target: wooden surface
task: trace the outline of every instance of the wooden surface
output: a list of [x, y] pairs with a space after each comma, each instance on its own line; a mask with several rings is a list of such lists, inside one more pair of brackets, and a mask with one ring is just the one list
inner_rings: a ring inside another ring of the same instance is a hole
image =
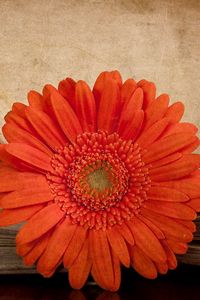
[[[199, 99], [200, 74], [199, 70], [200, 12], [200, 0], [192, 0], [96, 0], [2, 0], [0, 4], [0, 126], [4, 124], [3, 117], [10, 109], [13, 102], [18, 101], [26, 103], [26, 94], [31, 89], [41, 90], [45, 83], [57, 84], [59, 80], [69, 76], [87, 81], [92, 85], [99, 72], [108, 69], [120, 69], [123, 78], [133, 77], [137, 79], [145, 78], [154, 81], [157, 85], [158, 93], [165, 92], [170, 93], [172, 101], [181, 99], [185, 103], [186, 111], [184, 119], [194, 123], [199, 127], [200, 104]], [[12, 235], [13, 231], [1, 230], [0, 241], [0, 273], [15, 272], [19, 269], [24, 272], [26, 271], [15, 254], [14, 242]], [[200, 263], [200, 243], [197, 239], [191, 246], [189, 252], [184, 258], [185, 262]], [[4, 142], [3, 137], [0, 133], [0, 141]], [[200, 239], [199, 234], [195, 237]]]

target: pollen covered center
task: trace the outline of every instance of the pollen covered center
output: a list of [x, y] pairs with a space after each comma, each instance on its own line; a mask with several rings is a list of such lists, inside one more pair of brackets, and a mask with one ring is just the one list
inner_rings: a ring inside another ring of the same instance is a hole
[[102, 192], [106, 190], [107, 189], [111, 188], [112, 184], [110, 180], [109, 179], [109, 175], [105, 170], [103, 167], [100, 168], [92, 172], [87, 176], [87, 180], [91, 189], [91, 190], [95, 190], [99, 192]]
[[71, 220], [72, 224], [77, 224], [96, 230], [109, 228], [116, 224], [120, 224], [131, 219], [131, 217], [138, 214], [142, 203], [146, 198], [146, 192], [149, 188], [150, 184], [149, 172], [142, 159], [141, 150], [139, 146], [135, 143], [121, 139], [117, 133], [109, 134], [103, 131], [99, 131], [94, 133], [84, 133], [78, 136], [75, 143], [66, 145], [64, 148], [58, 150], [56, 154], [52, 157], [51, 163], [55, 174], [49, 173], [46, 176], [52, 192], [54, 195], [54, 200]]

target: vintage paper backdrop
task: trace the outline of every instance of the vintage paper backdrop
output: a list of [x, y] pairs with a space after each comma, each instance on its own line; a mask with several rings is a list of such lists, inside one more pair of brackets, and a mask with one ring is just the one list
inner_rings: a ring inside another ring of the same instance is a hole
[[3, 125], [3, 116], [10, 109], [13, 102], [18, 101], [26, 102], [26, 95], [28, 90], [33, 89], [40, 90], [45, 83], [57, 84], [59, 80], [69, 75], [77, 79], [85, 79], [92, 85], [95, 78], [100, 71], [107, 69], [119, 69], [124, 78], [132, 76], [137, 79], [146, 78], [156, 82], [159, 92], [168, 92], [171, 96], [173, 101], [182, 99], [186, 107], [185, 120], [194, 121], [199, 127], [200, 103], [200, 78], [199, 71], [200, 65], [199, 61], [200, 47], [200, 0], [189, 0], [83, 0], [0, 0], [0, 125]]

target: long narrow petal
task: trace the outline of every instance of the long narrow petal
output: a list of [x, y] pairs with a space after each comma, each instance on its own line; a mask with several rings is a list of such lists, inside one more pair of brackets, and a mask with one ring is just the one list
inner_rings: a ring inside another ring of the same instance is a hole
[[41, 151], [50, 155], [51, 155], [51, 152], [49, 148], [38, 139], [34, 136], [32, 135], [28, 132], [18, 127], [16, 124], [12, 123], [8, 123], [3, 126], [2, 131], [4, 135], [4, 136], [9, 143], [23, 143], [31, 146], [36, 148]]
[[121, 90], [121, 106], [123, 107], [124, 104], [127, 103], [133, 94], [135, 90], [137, 87], [137, 85], [134, 79], [130, 78], [132, 79], [127, 79], [123, 84]]
[[44, 106], [45, 102], [43, 96], [37, 92], [33, 90], [32, 90], [28, 93], [27, 98], [28, 96], [28, 101], [31, 107], [38, 110], [44, 110]]
[[33, 216], [36, 213], [43, 208], [43, 205], [39, 204], [41, 205], [36, 205], [14, 209], [3, 209], [0, 213], [0, 226], [8, 226], [20, 223], [27, 220]]
[[93, 88], [93, 93], [95, 98], [97, 110], [99, 109], [99, 105], [107, 80], [112, 80], [116, 82], [119, 87], [121, 87], [122, 83], [122, 81], [120, 73], [118, 71], [114, 71], [110, 72], [106, 71], [101, 73], [100, 73], [96, 80], [96, 81]]
[[189, 155], [184, 155], [182, 158], [175, 162], [165, 166], [160, 167], [150, 170], [150, 174], [152, 181], [168, 181], [173, 180], [187, 176], [189, 174], [197, 169], [200, 165], [200, 155], [196, 154], [187, 154]]
[[[98, 129], [104, 130], [108, 132], [108, 133], [112, 133], [115, 129], [116, 128], [119, 116], [120, 98], [119, 86], [118, 85], [115, 81], [111, 80], [107, 80], [105, 84], [104, 90], [101, 97], [99, 105], [98, 118]], [[108, 112], [110, 113], [105, 113]]]
[[121, 263], [127, 267], [131, 266], [130, 265], [130, 257], [128, 251], [128, 249], [124, 240], [124, 239], [118, 231], [118, 230], [113, 227], [112, 229], [107, 230], [107, 236], [111, 246], [121, 262]]
[[195, 137], [195, 136], [185, 133], [178, 133], [166, 137], [162, 139], [157, 141], [150, 146], [147, 152], [143, 155], [143, 159], [145, 163], [149, 163], [158, 160], [175, 152], [179, 151], [186, 146], [190, 144], [194, 141]]
[[12, 106], [12, 112], [23, 118], [25, 118], [25, 110], [27, 106], [22, 103], [15, 102]]
[[110, 249], [107, 238], [106, 232], [102, 231], [91, 231], [90, 234], [90, 243], [92, 259], [94, 265], [95, 265], [96, 269], [101, 281], [107, 284], [105, 285], [111, 288], [114, 286], [114, 278], [113, 267]]
[[169, 269], [175, 269], [177, 266], [177, 260], [173, 252], [170, 248], [168, 244], [165, 240], [162, 240], [161, 242], [167, 256], [167, 261]]
[[182, 242], [189, 242], [192, 240], [193, 236], [190, 230], [189, 230], [183, 225], [179, 223], [173, 219], [159, 214], [148, 210], [149, 209], [142, 208], [141, 210], [141, 214], [148, 219], [162, 230], [167, 238], [170, 238], [175, 239]]
[[160, 186], [151, 186], [147, 193], [147, 195], [148, 199], [161, 201], [174, 202], [185, 202], [189, 200], [189, 198], [186, 194], [176, 190], [176, 189], [167, 188]]
[[200, 198], [194, 198], [196, 199], [191, 199], [191, 200], [187, 202], [187, 205], [193, 208], [195, 211], [200, 212]]
[[52, 204], [47, 206], [41, 210], [30, 219], [22, 228], [17, 235], [16, 239], [17, 243], [22, 244], [30, 242], [38, 238], [45, 233], [50, 229], [56, 225], [63, 217], [64, 213], [57, 204]]
[[161, 262], [165, 262], [166, 258], [164, 251], [159, 241], [152, 231], [141, 221], [137, 218], [135, 218], [130, 221], [129, 222], [129, 226], [132, 231], [134, 235], [136, 245], [141, 249], [143, 250], [146, 255], [154, 261]]
[[143, 90], [144, 95], [143, 108], [144, 110], [147, 109], [148, 106], [155, 100], [156, 94], [156, 87], [154, 83], [153, 82], [145, 81], [147, 80], [142, 80], [137, 83], [137, 86], [141, 87]]
[[153, 211], [160, 214], [174, 218], [177, 218], [185, 220], [193, 220], [196, 218], [196, 214], [194, 210], [188, 206], [184, 204], [180, 203], [173, 203], [161, 201], [145, 201], [143, 205], [143, 207]]
[[6, 145], [5, 146], [5, 150], [11, 155], [17, 158], [23, 162], [33, 166], [39, 169], [41, 169], [47, 171], [52, 171], [51, 162], [51, 157], [46, 154], [43, 152], [25, 144], [19, 143], [11, 143]]
[[131, 249], [132, 265], [135, 270], [140, 274], [145, 277], [151, 279], [153, 279], [157, 277], [157, 271], [155, 265], [152, 261], [139, 247], [135, 246], [134, 245]]
[[69, 272], [69, 280], [70, 284], [74, 289], [78, 289], [82, 288], [86, 281], [88, 277], [91, 267], [91, 260], [89, 254], [89, 252], [88, 239], [86, 239], [82, 248], [78, 256], [72, 266], [70, 267]]
[[82, 129], [79, 121], [75, 113], [70, 105], [58, 92], [53, 92], [50, 99], [53, 111], [54, 111], [55, 115], [60, 126], [68, 139], [72, 142], [74, 142], [77, 136], [77, 135], [82, 133]]
[[53, 200], [54, 195], [53, 195], [47, 182], [45, 178], [40, 178], [37, 182], [35, 179], [34, 184], [36, 186], [30, 185], [27, 189], [17, 190], [3, 196], [0, 200], [0, 207], [8, 209], [16, 208], [26, 206], [39, 204], [47, 202]]
[[125, 224], [127, 223], [124, 223], [120, 225], [115, 225], [115, 226], [120, 233], [124, 238], [130, 245], [134, 245], [135, 242], [134, 239], [133, 235], [131, 231], [127, 225]]
[[148, 226], [158, 239], [164, 239], [165, 237], [164, 233], [162, 231], [159, 227], [154, 224], [149, 220], [143, 216], [139, 215], [138, 218], [144, 223]]
[[192, 134], [196, 135], [195, 134], [197, 133], [198, 129], [195, 125], [191, 123], [186, 123], [186, 122], [184, 123], [176, 123], [168, 127], [163, 136], [167, 136], [175, 133], [186, 132]]
[[146, 110], [145, 115], [145, 129], [149, 128], [151, 126], [156, 122], [163, 118], [168, 108], [169, 100], [169, 96], [166, 94], [162, 94], [152, 102]]
[[[168, 164], [178, 160], [182, 157], [182, 153], [176, 152], [176, 153], [169, 155], [163, 158], [153, 162], [151, 162], [149, 166], [151, 169], [154, 168], [160, 167]], [[148, 164], [147, 165], [148, 167]]]
[[70, 268], [76, 259], [80, 252], [87, 237], [87, 230], [81, 226], [77, 226], [77, 227], [69, 244], [67, 248], [66, 249], [63, 259], [63, 262], [66, 269]]
[[49, 233], [48, 233], [44, 235], [30, 251], [24, 257], [23, 261], [25, 265], [30, 266], [34, 264], [40, 257], [45, 250], [49, 241], [50, 235]]
[[174, 240], [172, 239], [167, 239], [167, 242], [169, 246], [175, 254], [184, 254], [186, 253], [188, 249], [188, 245], [186, 243], [182, 243]]
[[94, 132], [96, 129], [96, 106], [94, 97], [88, 85], [83, 81], [78, 81], [75, 87], [75, 110], [83, 130], [84, 131]]
[[53, 269], [57, 264], [62, 257], [71, 240], [76, 229], [76, 225], [70, 224], [69, 220], [65, 219], [61, 224], [59, 223], [56, 227], [50, 239], [45, 252], [43, 254], [39, 260], [37, 267], [37, 269], [40, 273], [44, 273]]
[[143, 110], [137, 110], [133, 115], [130, 111], [129, 115], [127, 115], [125, 119], [122, 119], [117, 130], [117, 131], [122, 138], [128, 140], [130, 139], [135, 140], [139, 134], [140, 130], [141, 129], [144, 117], [144, 113]]
[[62, 133], [60, 130], [50, 117], [44, 112], [37, 110], [33, 109], [29, 107], [26, 111], [26, 114], [29, 121], [32, 125], [38, 134], [46, 144], [54, 150], [62, 146], [66, 143], [67, 139], [63, 137]]
[[165, 115], [169, 120], [171, 124], [178, 123], [181, 119], [184, 113], [184, 106], [182, 102], [177, 102], [173, 104], [168, 108], [168, 109]]
[[154, 124], [149, 128], [145, 130], [144, 129], [142, 133], [137, 140], [137, 143], [142, 147], [145, 149], [146, 148], [150, 145], [157, 140], [162, 133], [164, 131], [168, 124], [168, 120], [167, 118], [163, 118]]
[[33, 182], [37, 182], [46, 180], [47, 179], [43, 176], [45, 175], [35, 173], [27, 172], [19, 172], [16, 170], [15, 169], [6, 167], [7, 168], [0, 168], [0, 174], [1, 178], [0, 185], [0, 192], [7, 192], [16, 190], [20, 190], [25, 189], [30, 187]]
[[66, 79], [61, 81], [58, 86], [58, 90], [61, 95], [68, 101], [72, 108], [75, 108], [75, 86], [76, 82], [71, 78], [66, 78]]
[[186, 194], [191, 198], [196, 198], [200, 197], [200, 183], [198, 178], [198, 182], [192, 182], [194, 181], [190, 178], [188, 179], [183, 179], [179, 180], [167, 181], [157, 183], [153, 183], [153, 185], [167, 187], [174, 189], [176, 189]]

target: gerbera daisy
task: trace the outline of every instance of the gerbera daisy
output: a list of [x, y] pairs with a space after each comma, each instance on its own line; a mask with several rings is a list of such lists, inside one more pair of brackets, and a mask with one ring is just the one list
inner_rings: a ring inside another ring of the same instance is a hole
[[8, 143], [0, 145], [0, 157], [2, 161], [0, 169], [0, 205], [3, 209], [0, 215], [0, 225], [5, 226], [27, 221], [16, 236], [17, 253], [22, 256], [26, 265], [37, 263], [37, 271], [47, 277], [51, 276], [59, 265], [63, 264], [68, 271], [70, 284], [74, 288], [82, 288], [90, 272], [94, 279], [102, 288], [114, 291], [118, 289], [120, 284], [120, 266], [131, 267], [145, 277], [154, 279], [159, 273], [163, 274], [177, 266], [176, 254], [184, 254], [187, 250], [187, 243], [192, 240], [195, 227], [193, 221], [196, 217], [196, 211], [200, 211], [200, 155], [191, 153], [199, 146], [199, 140], [196, 136], [197, 129], [193, 124], [180, 122], [185, 108], [180, 101], [169, 106], [169, 97], [166, 93], [157, 97], [155, 84], [144, 79], [138, 82], [130, 78], [123, 83], [118, 71], [100, 73], [95, 83], [92, 91], [84, 80], [76, 82], [70, 78], [61, 81], [57, 89], [51, 85], [45, 85], [42, 95], [32, 90], [28, 95], [28, 105], [14, 103], [12, 110], [6, 115], [3, 133]]

